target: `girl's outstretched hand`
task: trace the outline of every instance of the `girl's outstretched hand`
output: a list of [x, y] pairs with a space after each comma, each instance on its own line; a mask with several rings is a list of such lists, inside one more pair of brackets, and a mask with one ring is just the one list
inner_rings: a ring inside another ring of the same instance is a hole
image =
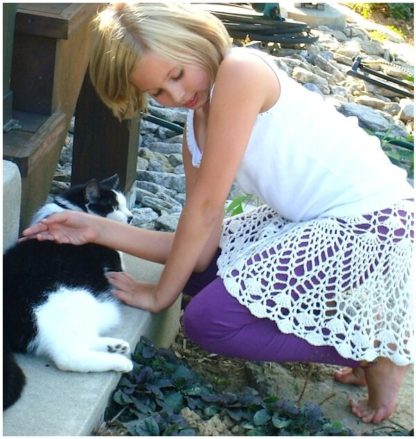
[[149, 283], [141, 282], [136, 281], [129, 273], [123, 272], [107, 272], [106, 275], [108, 281], [113, 287], [112, 293], [120, 300], [128, 305], [152, 312], [157, 312], [158, 311], [156, 304], [156, 297], [155, 293], [157, 285]]
[[63, 244], [82, 245], [95, 240], [97, 236], [97, 232], [94, 226], [94, 216], [82, 212], [66, 211], [68, 212], [56, 213], [23, 231], [23, 236], [19, 241], [35, 238], [39, 240], [51, 240]]

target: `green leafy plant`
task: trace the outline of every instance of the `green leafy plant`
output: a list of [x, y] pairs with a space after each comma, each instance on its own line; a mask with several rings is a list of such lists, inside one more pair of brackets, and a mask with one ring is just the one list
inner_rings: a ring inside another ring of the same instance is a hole
[[254, 198], [252, 195], [248, 194], [245, 194], [234, 197], [231, 201], [227, 206], [225, 210], [225, 214], [228, 216], [232, 216], [237, 215], [243, 213], [245, 206], [253, 200]]
[[346, 428], [338, 421], [332, 422], [323, 416], [319, 406], [310, 404], [299, 407], [292, 402], [285, 400], [280, 400], [275, 396], [263, 397], [255, 390], [247, 386], [241, 393], [217, 392], [211, 384], [203, 379], [185, 364], [178, 359], [172, 350], [155, 347], [148, 339], [142, 337], [133, 354], [134, 370], [128, 374], [123, 375], [112, 399], [112, 403], [106, 410], [105, 419], [109, 425], [116, 423], [125, 427], [127, 434], [143, 436], [188, 435], [197, 435], [195, 429], [191, 428], [180, 412], [186, 407], [195, 412], [204, 421], [216, 416], [227, 417], [242, 429], [245, 435], [282, 436], [295, 435], [341, 436], [353, 435], [352, 431]]
[[376, 11], [382, 12], [386, 17], [390, 17], [401, 20], [409, 20], [413, 18], [414, 14], [414, 7], [413, 3], [367, 3], [360, 2], [356, 3], [347, 3], [347, 6], [367, 19], [371, 19]]
[[393, 163], [401, 167], [406, 170], [409, 177], [413, 176], [414, 168], [414, 138], [410, 135], [406, 137], [400, 136], [393, 136], [388, 132], [378, 132], [372, 133], [380, 139], [382, 149]]
[[387, 38], [386, 34], [377, 30], [372, 30], [374, 31], [369, 31], [369, 35], [371, 39], [376, 41], [383, 42], [387, 40]]
[[388, 6], [389, 12], [392, 17], [398, 19], [406, 20], [410, 20], [413, 17], [414, 13], [414, 5], [411, 3], [389, 3]]

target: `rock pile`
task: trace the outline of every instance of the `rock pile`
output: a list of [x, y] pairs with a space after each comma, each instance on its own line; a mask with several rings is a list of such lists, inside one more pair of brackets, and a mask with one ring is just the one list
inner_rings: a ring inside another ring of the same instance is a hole
[[[372, 40], [366, 30], [353, 25], [346, 27], [344, 31], [335, 30], [322, 26], [312, 31], [319, 36], [318, 42], [304, 49], [283, 49], [274, 44], [251, 44], [273, 55], [278, 66], [311, 91], [321, 94], [325, 99], [333, 103], [338, 110], [348, 116], [356, 116], [363, 127], [373, 132], [384, 133], [390, 136], [406, 137], [413, 134], [414, 104], [412, 99], [400, 97], [384, 88], [376, 86], [347, 74], [356, 56], [360, 56], [371, 64], [372, 69], [381, 71], [390, 76], [404, 80], [414, 75], [411, 56], [401, 53], [403, 42], [398, 38], [393, 42], [390, 37], [388, 48], [381, 42]], [[175, 230], [179, 216], [185, 201], [185, 180], [181, 150], [182, 135], [172, 130], [142, 119], [140, 129], [141, 134], [138, 149], [136, 194], [136, 204], [133, 209], [135, 226], [161, 230]], [[58, 165], [52, 190], [53, 193], [69, 185], [72, 140], [70, 131]], [[187, 110], [163, 108], [154, 101], [150, 101], [149, 114], [183, 126], [186, 120]]]

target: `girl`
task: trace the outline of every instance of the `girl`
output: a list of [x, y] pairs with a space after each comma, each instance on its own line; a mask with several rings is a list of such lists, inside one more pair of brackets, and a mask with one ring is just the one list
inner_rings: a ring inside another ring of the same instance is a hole
[[[219, 20], [198, 8], [176, 3], [111, 4], [98, 15], [91, 61], [91, 77], [99, 95], [119, 119], [128, 118], [144, 108], [147, 94], [165, 106], [190, 108], [183, 144], [183, 154], [187, 185], [186, 202], [175, 234], [149, 231], [76, 212], [59, 213], [26, 230], [24, 235], [66, 243], [80, 244], [94, 242], [166, 265], [157, 286], [139, 282], [126, 273], [107, 273], [116, 296], [127, 304], [157, 313], [172, 304], [182, 291], [195, 296], [184, 312], [185, 334], [206, 349], [225, 355], [264, 361], [311, 361], [349, 366], [334, 376], [339, 382], [368, 385], [368, 399], [350, 403], [352, 411], [365, 422], [379, 422], [393, 414], [399, 389], [412, 358], [412, 331], [410, 306], [413, 223], [411, 198], [414, 194], [402, 170], [392, 165], [383, 153], [376, 137], [370, 136], [358, 127], [356, 120], [345, 118], [315, 94], [310, 92], [282, 73], [265, 53], [245, 48], [232, 48], [228, 34]], [[224, 203], [235, 178], [247, 193], [255, 194], [265, 202], [263, 207], [223, 222]]]

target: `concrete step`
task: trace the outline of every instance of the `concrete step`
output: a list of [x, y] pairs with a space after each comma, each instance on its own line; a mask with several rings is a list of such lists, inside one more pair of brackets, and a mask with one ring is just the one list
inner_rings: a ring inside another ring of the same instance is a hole
[[[105, 408], [113, 391], [119, 381], [121, 374], [116, 372], [96, 373], [86, 373], [64, 372], [57, 369], [52, 362], [45, 358], [38, 358], [28, 355], [18, 355], [17, 358], [27, 378], [27, 383], [21, 398], [11, 407], [3, 413], [3, 436], [89, 436], [102, 422]], [[159, 346], [169, 346], [173, 341], [179, 328], [180, 298], [169, 309], [157, 315], [123, 305], [122, 325], [111, 335], [129, 341], [132, 351], [142, 335], [151, 339]], [[137, 278], [154, 283], [158, 280], [163, 266], [126, 255], [124, 259], [126, 270]]]

